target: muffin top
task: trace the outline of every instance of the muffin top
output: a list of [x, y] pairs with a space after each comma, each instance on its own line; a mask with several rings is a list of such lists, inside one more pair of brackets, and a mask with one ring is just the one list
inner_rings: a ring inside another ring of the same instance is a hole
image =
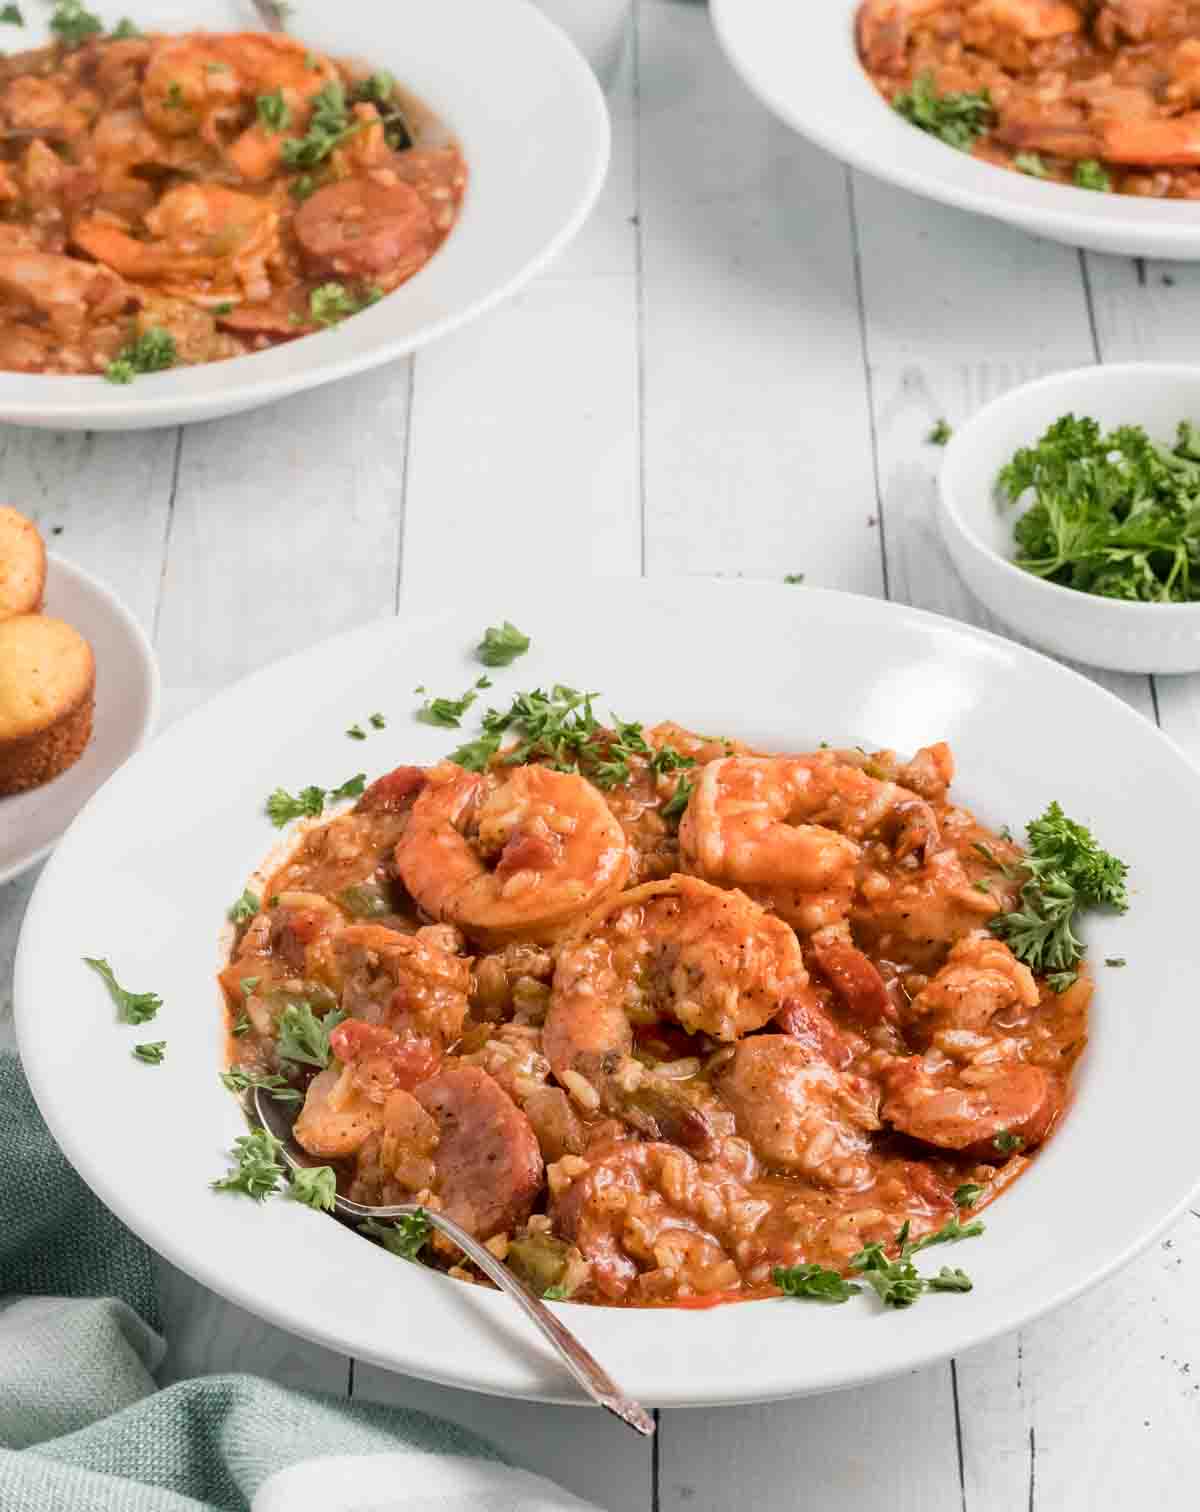
[[16, 510], [7, 506], [0, 506], [0, 622], [17, 615], [34, 614], [41, 606], [46, 574], [46, 555], [43, 541], [35, 525]]
[[32, 736], [53, 726], [55, 722], [74, 711], [90, 694], [94, 685], [94, 662], [91, 647], [78, 632], [64, 622], [41, 615], [21, 615], [0, 622], [0, 741]]

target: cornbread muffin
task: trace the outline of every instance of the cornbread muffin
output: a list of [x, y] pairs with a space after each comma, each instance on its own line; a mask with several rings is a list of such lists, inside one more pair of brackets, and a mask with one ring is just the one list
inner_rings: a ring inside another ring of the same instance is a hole
[[72, 627], [58, 620], [40, 615], [19, 615], [0, 622], [0, 796], [45, 784], [75, 763], [88, 743], [92, 729], [95, 677], [94, 659], [90, 646]]
[[17, 615], [35, 614], [41, 609], [46, 575], [46, 554], [43, 541], [34, 524], [13, 508], [0, 505], [0, 622]]

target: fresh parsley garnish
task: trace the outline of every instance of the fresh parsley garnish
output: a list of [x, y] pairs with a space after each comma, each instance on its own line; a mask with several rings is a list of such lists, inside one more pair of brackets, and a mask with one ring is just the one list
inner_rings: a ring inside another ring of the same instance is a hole
[[315, 176], [308, 174], [304, 174], [296, 177], [289, 186], [289, 191], [292, 197], [301, 202], [311, 197], [319, 186]]
[[565, 1286], [561, 1284], [554, 1284], [542, 1291], [541, 1296], [542, 1300], [547, 1301], [558, 1301], [566, 1299], [568, 1294]]
[[677, 820], [681, 818], [686, 809], [694, 787], [693, 783], [685, 777], [681, 777], [672, 796], [663, 806], [661, 810], [661, 815], [664, 820]]
[[168, 87], [165, 98], [165, 103], [168, 108], [175, 109], [183, 109], [188, 107], [181, 84], [177, 81], [172, 81]]
[[993, 124], [994, 114], [990, 94], [986, 91], [938, 94], [932, 74], [926, 73], [914, 80], [911, 90], [897, 95], [892, 102], [895, 110], [910, 123], [954, 148], [965, 151]]
[[323, 813], [326, 791], [318, 786], [310, 786], [301, 790], [295, 797], [279, 787], [268, 797], [266, 807], [267, 812], [275, 827], [281, 828], [293, 819], [304, 817], [317, 817]]
[[154, 992], [142, 993], [130, 992], [120, 986], [109, 963], [105, 958], [85, 958], [84, 962], [102, 977], [118, 1010], [118, 1016], [122, 1022], [136, 1025], [151, 1021], [162, 1006], [162, 999]]
[[361, 292], [355, 293], [339, 282], [327, 282], [312, 290], [309, 297], [309, 310], [312, 321], [319, 326], [329, 327], [348, 317], [360, 312], [383, 297], [383, 291], [376, 285], [365, 286]]
[[427, 698], [418, 711], [416, 717], [424, 723], [447, 728], [459, 728], [462, 717], [469, 707], [478, 700], [477, 683], [456, 700], [443, 697]]
[[359, 1226], [359, 1232], [375, 1240], [392, 1253], [405, 1259], [415, 1261], [431, 1235], [432, 1227], [423, 1209], [418, 1209], [414, 1214], [402, 1216], [390, 1223], [382, 1223], [375, 1220], [368, 1220]]
[[292, 1170], [290, 1178], [290, 1195], [295, 1199], [319, 1211], [334, 1211], [336, 1192], [336, 1176], [332, 1166], [298, 1167]]
[[1048, 176], [1048, 170], [1041, 156], [1035, 152], [1020, 152], [1013, 157], [1013, 167], [1019, 172], [1042, 180]]
[[268, 1092], [278, 1101], [290, 1103], [302, 1103], [304, 1094], [290, 1086], [285, 1078], [278, 1074], [265, 1075], [239, 1067], [232, 1067], [218, 1074], [227, 1090], [240, 1094], [250, 1090], [261, 1089]]
[[283, 160], [288, 166], [310, 168], [325, 160], [340, 143], [359, 129], [359, 123], [349, 115], [344, 86], [334, 79], [326, 84], [315, 97], [307, 131], [302, 138], [286, 140], [282, 146]]
[[943, 1267], [936, 1276], [926, 1277], [919, 1274], [912, 1258], [925, 1248], [979, 1236], [985, 1231], [982, 1221], [976, 1220], [964, 1225], [956, 1218], [950, 1218], [942, 1228], [916, 1241], [909, 1240], [909, 1223], [905, 1222], [894, 1241], [899, 1252], [895, 1260], [888, 1259], [881, 1243], [868, 1244], [850, 1260], [850, 1265], [876, 1293], [885, 1305], [900, 1308], [911, 1306], [927, 1291], [969, 1291], [972, 1283], [962, 1270]]
[[369, 716], [369, 722], [376, 730], [383, 730], [386, 726], [386, 717], [381, 713], [376, 712]]
[[259, 95], [256, 100], [257, 118], [267, 130], [276, 134], [281, 133], [291, 124], [292, 116], [290, 107], [283, 94], [282, 87], [273, 92]]
[[123, 17], [109, 34], [112, 40], [124, 40], [140, 38], [143, 34], [140, 28], [129, 17]]
[[229, 919], [237, 925], [245, 924], [256, 916], [260, 908], [260, 899], [247, 888], [228, 912]]
[[506, 619], [499, 627], [488, 627], [476, 649], [476, 656], [488, 667], [507, 667], [519, 656], [528, 651], [531, 640]]
[[366, 773], [358, 773], [327, 794], [330, 802], [361, 796], [365, 789], [366, 783]]
[[928, 444], [939, 446], [945, 446], [951, 438], [953, 434], [952, 428], [944, 418], [939, 418], [931, 429], [926, 438]]
[[388, 145], [394, 151], [404, 151], [413, 145], [413, 136], [399, 104], [395, 97], [396, 87], [394, 77], [386, 71], [379, 71], [358, 81], [351, 87], [348, 98], [350, 104], [366, 102], [374, 105], [383, 125], [384, 135]]
[[977, 1202], [979, 1197], [985, 1190], [984, 1186], [974, 1183], [965, 1183], [957, 1187], [953, 1195], [953, 1199], [956, 1205], [961, 1208], [972, 1208]]
[[277, 1158], [282, 1144], [265, 1129], [259, 1128], [252, 1133], [235, 1140], [232, 1151], [234, 1165], [226, 1176], [211, 1183], [214, 1189], [240, 1192], [260, 1201], [278, 1190], [286, 1171]]
[[802, 585], [805, 581], [805, 573], [790, 573], [783, 576], [783, 583], [790, 585]]
[[1002, 1130], [993, 1138], [993, 1144], [997, 1151], [1004, 1154], [1010, 1154], [1023, 1148], [1026, 1142], [1023, 1136], [1007, 1130]]
[[236, 1037], [240, 1037], [249, 1032], [252, 1026], [248, 1016], [244, 1011], [239, 1014], [231, 1028], [231, 1033]]
[[140, 1060], [151, 1065], [161, 1064], [165, 1057], [166, 1040], [157, 1042], [147, 1042], [135, 1045], [133, 1049], [133, 1055]]
[[1173, 449], [1154, 443], [1140, 426], [1125, 426], [1105, 433], [1094, 419], [1066, 414], [1052, 425], [1034, 446], [1018, 450], [997, 477], [999, 493], [1013, 502], [1032, 490], [1032, 503], [1014, 524], [1015, 565], [1060, 585], [1100, 596], [1142, 602], [1189, 602], [1200, 597], [1200, 431], [1188, 421], [1181, 422]]
[[0, 12], [0, 23], [9, 24], [23, 27], [25, 23], [18, 5], [9, 3], [4, 5]]
[[276, 1051], [279, 1059], [308, 1064], [324, 1070], [331, 1060], [330, 1032], [348, 1016], [337, 1007], [321, 1017], [316, 1016], [309, 1000], [299, 999], [288, 1004], [278, 1018]]
[[1126, 959], [1121, 957], [1105, 957], [1105, 966], [1112, 968], [1124, 968], [1127, 964]]
[[83, 7], [79, 0], [58, 0], [49, 23], [50, 29], [65, 46], [73, 48], [79, 46], [89, 38], [103, 32], [103, 25], [98, 18]]
[[814, 1263], [789, 1267], [775, 1267], [772, 1272], [773, 1283], [787, 1297], [808, 1299], [837, 1304], [844, 1303], [862, 1290], [859, 1286], [849, 1281], [836, 1271], [824, 1268]]
[[[1037, 974], [1073, 974], [1085, 950], [1071, 928], [1077, 911], [1088, 906], [1104, 906], [1123, 913], [1127, 908], [1126, 864], [1099, 847], [1088, 829], [1066, 817], [1058, 802], [1052, 802], [1042, 816], [1027, 825], [1028, 853], [1019, 864], [1027, 878], [1020, 891], [1020, 908], [992, 919], [990, 927]], [[1070, 981], [1050, 982], [1056, 991], [1065, 990]]]
[[120, 385], [130, 384], [137, 375], [163, 371], [174, 366], [178, 359], [175, 338], [167, 331], [157, 327], [149, 327], [121, 349], [104, 371], [107, 381]]
[[1083, 189], [1098, 192], [1111, 192], [1112, 186], [1111, 177], [1098, 160], [1088, 159], [1076, 163], [1073, 174], [1073, 181], [1076, 186]]

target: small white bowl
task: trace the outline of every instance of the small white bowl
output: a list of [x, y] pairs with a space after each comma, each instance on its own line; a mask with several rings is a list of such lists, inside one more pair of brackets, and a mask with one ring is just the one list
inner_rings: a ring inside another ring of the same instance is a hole
[[1141, 604], [1094, 596], [1043, 580], [1014, 565], [1013, 524], [1027, 505], [1002, 499], [996, 489], [997, 474], [1019, 448], [1034, 444], [1054, 421], [1066, 413], [1092, 417], [1106, 430], [1124, 424], [1141, 425], [1156, 442], [1173, 442], [1180, 419], [1200, 420], [1200, 368], [1176, 364], [1137, 363], [1066, 371], [1020, 387], [983, 408], [954, 434], [947, 448], [940, 478], [939, 523], [951, 558], [969, 588], [995, 616], [1039, 646], [1058, 655], [1103, 668], [1125, 672], [1174, 674], [1200, 671], [1200, 604]]

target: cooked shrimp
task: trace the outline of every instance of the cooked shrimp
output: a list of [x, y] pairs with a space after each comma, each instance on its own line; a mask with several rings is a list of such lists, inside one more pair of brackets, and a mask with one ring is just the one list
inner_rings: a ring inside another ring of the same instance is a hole
[[294, 1126], [295, 1138], [308, 1153], [323, 1158], [342, 1158], [356, 1153], [383, 1125], [382, 1105], [370, 1097], [356, 1082], [352, 1068], [335, 1064], [317, 1075], [309, 1085], [303, 1107]]
[[395, 1032], [428, 1040], [440, 1049], [453, 1044], [461, 1033], [467, 1010], [470, 975], [469, 961], [446, 947], [453, 942], [444, 931], [433, 926], [409, 936], [374, 924], [345, 926], [334, 938], [333, 947], [343, 1010], [364, 1024], [381, 1025]]
[[1029, 968], [1017, 959], [1007, 945], [987, 932], [976, 931], [953, 945], [945, 964], [911, 1002], [903, 1018], [906, 1034], [916, 1033], [925, 1043], [944, 1030], [984, 1031], [998, 1015], [1010, 1008], [1034, 1008], [1039, 1002], [1039, 989]]
[[858, 1189], [874, 1179], [869, 1156], [871, 1131], [878, 1129], [877, 1092], [869, 1081], [837, 1070], [811, 1048], [786, 1035], [760, 1033], [740, 1042], [733, 1057], [714, 1074], [714, 1085], [735, 1116], [738, 1130], [766, 1166], [794, 1172], [826, 1186]]
[[130, 279], [161, 285], [166, 292], [216, 306], [229, 298], [266, 299], [272, 293], [268, 264], [279, 252], [279, 213], [268, 200], [246, 195], [214, 183], [191, 183], [169, 190], [143, 220], [152, 240], [140, 241], [112, 219], [82, 218], [73, 228], [73, 239], [86, 253]]
[[1039, 42], [1079, 32], [1083, 27], [1083, 17], [1078, 7], [1067, 0], [975, 0], [966, 11], [966, 30], [969, 37], [971, 27], [982, 24], [1009, 29], [1028, 42]]
[[115, 315], [129, 304], [131, 293], [124, 280], [109, 270], [51, 253], [17, 250], [0, 252], [0, 298], [44, 314], [58, 332], [81, 331], [94, 318]]
[[644, 884], [597, 911], [560, 952], [549, 1013], [543, 1032], [543, 1049], [558, 1080], [587, 1111], [603, 1108], [657, 1138], [657, 1130], [693, 1148], [709, 1148], [721, 1122], [685, 1087], [647, 1069], [635, 1058], [632, 1019], [647, 1024], [666, 1019], [693, 1033], [729, 1042], [765, 1025], [789, 1000], [805, 996], [809, 985], [798, 942], [790, 929], [740, 893], [720, 890], [696, 879], [678, 875], [665, 882]]
[[739, 886], [802, 930], [811, 931], [843, 919], [850, 904], [860, 852], [857, 842], [870, 837], [889, 837], [898, 859], [934, 847], [939, 832], [932, 807], [909, 790], [873, 777], [829, 753], [800, 757], [732, 757], [708, 763], [698, 777], [678, 833], [682, 867], [709, 880]]
[[244, 176], [256, 180], [269, 177], [279, 166], [285, 133], [267, 131], [262, 123], [244, 124], [260, 96], [279, 94], [291, 129], [304, 133], [315, 97], [339, 77], [333, 63], [289, 37], [275, 34], [247, 33], [214, 35], [196, 34], [156, 39], [145, 73], [141, 97], [146, 120], [165, 136], [183, 136], [198, 132], [205, 140], [221, 148], [230, 129], [239, 133], [227, 150], [231, 162]]
[[396, 848], [396, 863], [406, 887], [426, 914], [459, 926], [474, 940], [495, 945], [514, 940], [550, 942], [571, 922], [620, 890], [630, 870], [630, 853], [622, 830], [598, 791], [582, 777], [535, 766], [518, 767], [501, 774], [474, 774], [448, 762], [427, 772], [427, 783], [412, 809], [409, 823]]

